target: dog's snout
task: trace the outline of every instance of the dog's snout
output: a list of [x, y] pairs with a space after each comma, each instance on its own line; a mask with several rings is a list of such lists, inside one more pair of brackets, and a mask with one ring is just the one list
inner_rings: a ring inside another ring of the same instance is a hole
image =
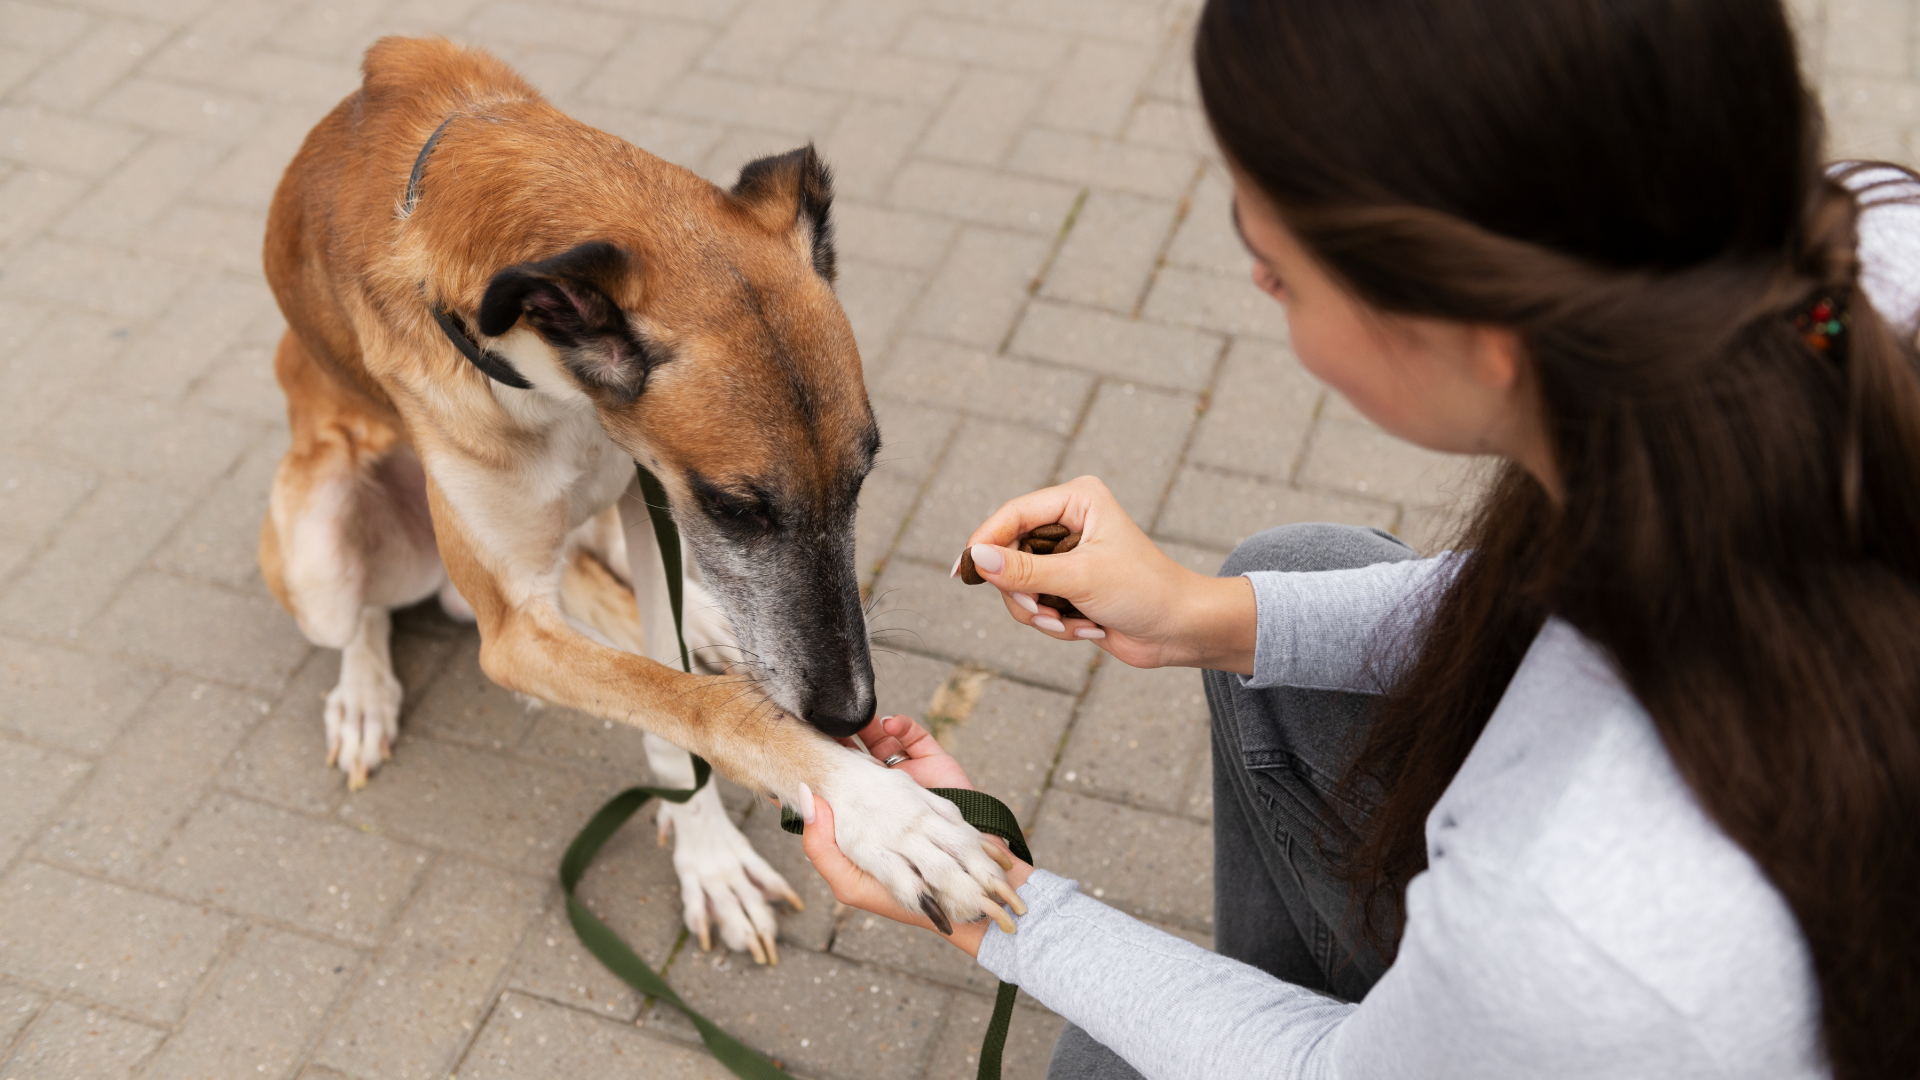
[[804, 719], [824, 733], [835, 738], [850, 737], [858, 733], [872, 720], [875, 709], [875, 695], [871, 689], [849, 686], [838, 692], [816, 693], [803, 712]]

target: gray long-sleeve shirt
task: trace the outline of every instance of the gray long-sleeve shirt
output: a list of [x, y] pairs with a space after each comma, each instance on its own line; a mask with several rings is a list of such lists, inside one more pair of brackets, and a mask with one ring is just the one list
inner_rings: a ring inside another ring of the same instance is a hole
[[[1335, 1002], [1173, 937], [1080, 894], [1075, 883], [1038, 869], [1020, 891], [1029, 908], [1014, 936], [989, 930], [978, 961], [1083, 1028], [1153, 1080], [1241, 1077], [1364, 1078], [1826, 1077], [1817, 1049], [1819, 1000], [1806, 944], [1789, 909], [1749, 856], [1708, 819], [1678, 774], [1649, 718], [1598, 648], [1562, 620], [1550, 620], [1538, 635], [1469, 757], [1426, 821], [1431, 865], [1408, 886], [1404, 935], [1394, 964], [1361, 1004]], [[1416, 631], [1448, 561], [1444, 558], [1319, 573], [1252, 573], [1259, 614], [1254, 686], [1300, 686], [1374, 692], [1394, 678], [1392, 636]], [[1920, 301], [1920, 207], [1886, 205], [1863, 215], [1863, 283], [1878, 308], [1911, 331]]]
[[[1087, 1030], [1150, 1078], [1301, 1077], [1330, 1078], [1816, 1077], [1817, 1001], [1805, 946], [1789, 909], [1746, 854], [1705, 817], [1674, 769], [1649, 719], [1592, 643], [1557, 619], [1540, 633], [1468, 759], [1428, 819], [1430, 867], [1409, 885], [1404, 935], [1396, 961], [1362, 1003], [1346, 1005], [1300, 989], [1145, 925], [1078, 893], [1074, 883], [1039, 870], [1020, 891], [1030, 908], [1014, 936], [990, 930], [980, 950], [980, 963]], [[1317, 574], [1254, 574], [1265, 644], [1252, 684], [1363, 688], [1370, 677], [1338, 643], [1370, 636], [1408, 594], [1445, 564], [1431, 560]], [[1266, 634], [1269, 617], [1289, 632]]]

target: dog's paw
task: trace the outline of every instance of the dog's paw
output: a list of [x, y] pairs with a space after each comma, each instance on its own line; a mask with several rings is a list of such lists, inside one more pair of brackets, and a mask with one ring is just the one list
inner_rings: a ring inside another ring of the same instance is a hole
[[391, 756], [392, 743], [396, 737], [403, 692], [401, 684], [387, 665], [371, 663], [343, 663], [340, 681], [327, 696], [324, 709], [328, 766], [337, 765], [348, 777], [350, 790], [365, 787], [370, 773]]
[[1024, 911], [1005, 878], [1001, 861], [989, 855], [991, 841], [966, 823], [956, 805], [924, 789], [905, 774], [887, 769], [863, 755], [851, 755], [823, 784], [821, 792], [832, 808], [837, 845], [849, 859], [886, 887], [904, 908], [923, 912], [943, 933], [951, 933], [951, 925], [991, 917], [1010, 933], [1014, 924], [1000, 905], [1004, 902]]
[[674, 838], [673, 863], [680, 881], [685, 923], [699, 940], [703, 950], [711, 948], [713, 932], [732, 950], [751, 953], [758, 963], [778, 963], [776, 919], [768, 898], [784, 899], [796, 909], [804, 909], [804, 903], [779, 873], [764, 860], [727, 816], [715, 786], [711, 783], [682, 805], [661, 801], [657, 819], [663, 845], [671, 832]]

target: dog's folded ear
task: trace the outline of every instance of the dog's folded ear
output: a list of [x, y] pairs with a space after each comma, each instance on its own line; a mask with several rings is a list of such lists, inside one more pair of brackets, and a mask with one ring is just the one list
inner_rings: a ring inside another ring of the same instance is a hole
[[624, 311], [613, 298], [634, 269], [632, 257], [622, 248], [607, 242], [589, 242], [542, 261], [518, 264], [498, 272], [490, 281], [479, 308], [478, 329], [489, 338], [503, 336], [523, 318], [558, 353], [566, 367], [591, 389], [604, 390], [627, 402], [641, 394], [648, 374], [658, 360], [657, 351], [636, 335]]
[[809, 232], [813, 265], [817, 273], [831, 284], [836, 278], [836, 261], [830, 212], [833, 197], [832, 173], [811, 144], [786, 153], [762, 158], [746, 163], [730, 193], [735, 201], [755, 212], [770, 228], [805, 227]]

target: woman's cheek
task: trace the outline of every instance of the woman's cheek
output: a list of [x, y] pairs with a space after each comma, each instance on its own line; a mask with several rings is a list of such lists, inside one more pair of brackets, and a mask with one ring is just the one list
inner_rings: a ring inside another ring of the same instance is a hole
[[1383, 380], [1377, 365], [1369, 365], [1364, 342], [1345, 340], [1323, 340], [1309, 327], [1302, 327], [1296, 323], [1292, 332], [1295, 351], [1303, 367], [1314, 377], [1347, 400], [1358, 412], [1373, 422], [1391, 430], [1398, 426], [1395, 404], [1397, 396], [1389, 380]]

